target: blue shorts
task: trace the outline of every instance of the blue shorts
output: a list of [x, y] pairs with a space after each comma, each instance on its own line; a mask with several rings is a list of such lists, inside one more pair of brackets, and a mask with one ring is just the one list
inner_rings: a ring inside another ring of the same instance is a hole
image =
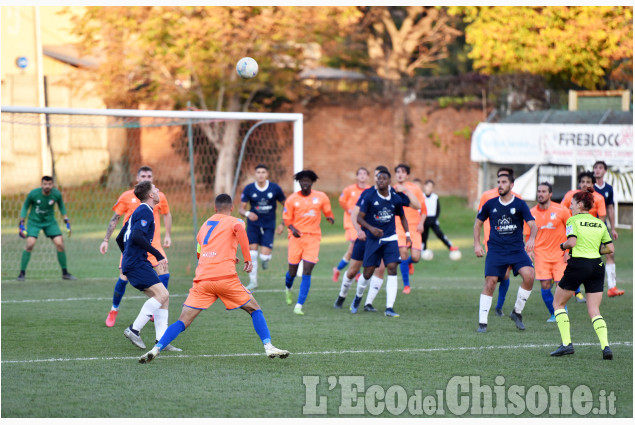
[[273, 248], [273, 245], [275, 228], [265, 228], [254, 225], [248, 223], [246, 231], [248, 236], [249, 244], [256, 244], [264, 247]]
[[351, 256], [351, 260], [362, 261], [363, 261], [366, 244], [366, 240], [364, 240], [356, 239], [353, 246], [353, 250]]
[[518, 275], [518, 271], [523, 267], [528, 266], [534, 268], [531, 260], [527, 253], [523, 250], [519, 251], [505, 252], [501, 253], [501, 252], [489, 250], [486, 257], [484, 276], [496, 276], [503, 280], [509, 266], [511, 266], [515, 277]]
[[129, 270], [121, 271], [125, 275], [132, 286], [141, 291], [154, 285], [161, 282], [158, 276], [149, 261], [145, 261], [140, 263], [135, 267]]
[[397, 240], [387, 242], [374, 239], [368, 239], [366, 242], [366, 248], [364, 254], [363, 267], [369, 267], [373, 266], [376, 267], [380, 266], [382, 259], [386, 265], [400, 262], [399, 248]]

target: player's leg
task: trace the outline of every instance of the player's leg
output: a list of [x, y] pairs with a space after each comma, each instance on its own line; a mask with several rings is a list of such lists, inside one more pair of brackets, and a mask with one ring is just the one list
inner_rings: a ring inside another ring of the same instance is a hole
[[435, 218], [434, 222], [431, 227], [434, 232], [439, 239], [443, 242], [450, 251], [454, 251], [459, 249], [458, 248], [453, 246], [451, 242], [448, 237], [444, 234], [439, 225], [438, 219], [437, 221]]
[[[19, 281], [25, 281], [25, 272], [31, 257], [31, 254], [33, 250], [37, 240], [37, 233], [34, 235], [28, 235], [26, 241], [25, 248], [22, 254], [20, 267], [20, 271], [19, 275], [17, 279]], [[28, 227], [31, 229], [31, 226]], [[39, 227], [38, 230], [39, 233]]]
[[399, 263], [399, 268], [401, 272], [404, 289], [404, 293], [410, 293], [409, 267], [412, 261], [412, 259], [408, 252], [408, 248], [404, 245], [399, 247], [399, 254], [400, 258]]
[[522, 321], [522, 312], [533, 288], [533, 284], [535, 279], [535, 270], [529, 257], [524, 251], [517, 256], [520, 258], [513, 261], [517, 261], [513, 266], [515, 274], [520, 274], [522, 281], [517, 293], [517, 297], [512, 311], [510, 314], [510, 319], [515, 322], [516, 326], [520, 331], [525, 329], [524, 323]]
[[616, 269], [614, 253], [605, 255], [605, 259], [606, 267], [605, 265], [606, 273], [606, 278], [608, 286], [607, 295], [610, 297], [620, 296], [624, 294], [624, 291], [617, 288], [616, 283]]
[[[302, 310], [304, 304], [308, 296], [311, 284], [311, 274], [314, 267], [316, 263], [303, 259], [303, 267], [302, 278], [296, 303], [296, 305], [294, 308], [294, 313], [298, 315], [304, 315], [304, 312]], [[317, 260], [317, 256], [311, 258]]]
[[427, 242], [431, 226], [434, 221], [434, 219], [429, 217], [427, 217], [424, 222], [424, 224], [423, 233], [421, 234], [422, 242], [422, 250], [425, 250], [427, 246]]
[[399, 317], [400, 315], [394, 311], [394, 303], [395, 303], [398, 290], [398, 281], [397, 272], [398, 262], [394, 261], [389, 263], [390, 259], [385, 259], [387, 273], [386, 292], [386, 303], [385, 316], [390, 317]]
[[551, 290], [552, 285], [553, 281], [551, 280], [539, 280], [541, 285], [541, 295], [544, 303], [549, 312], [550, 316], [547, 322], [552, 323], [556, 321], [554, 313], [553, 302], [554, 299]]
[[289, 351], [279, 349], [272, 345], [270, 332], [263, 313], [260, 307], [253, 296], [253, 294], [250, 294], [250, 300], [245, 304], [241, 306], [242, 309], [249, 313], [252, 319], [252, 323], [255, 331], [262, 341], [266, 353], [269, 358], [273, 358], [278, 357], [283, 359], [289, 356]]
[[502, 307], [504, 304], [509, 287], [510, 283], [510, 277], [511, 267], [508, 267], [504, 276], [500, 281], [498, 292], [497, 304], [495, 308], [495, 314], [500, 317], [504, 316], [502, 309]]
[[603, 355], [603, 359], [608, 360], [612, 360], [613, 356], [612, 352], [609, 346], [608, 339], [607, 325], [600, 313], [600, 306], [602, 299], [604, 287], [605, 265], [598, 265], [595, 262], [591, 264], [592, 270], [591, 274], [585, 281], [585, 289], [587, 301], [587, 308], [589, 316], [600, 343]]
[[577, 285], [571, 287], [569, 282], [566, 279], [566, 273], [565, 276], [556, 287], [553, 304], [554, 312], [559, 331], [561, 336], [562, 342], [561, 346], [555, 351], [551, 352], [551, 356], [561, 356], [575, 353], [571, 340], [570, 333], [570, 326], [568, 314], [564, 307], [570, 298], [574, 296]]
[[149, 298], [142, 306], [137, 317], [131, 325], [124, 331], [124, 335], [135, 345], [145, 350], [145, 346], [139, 334], [140, 332], [150, 319], [159, 309], [163, 308], [167, 310], [167, 306], [169, 302], [169, 294], [167, 290], [160, 281], [156, 273], [149, 263], [143, 263], [139, 268], [132, 270], [126, 270], [126, 274], [129, 278], [132, 285], [136, 288], [145, 293]]
[[[349, 242], [347, 249], [344, 255], [336, 267], [333, 268], [333, 274], [332, 278], [333, 282], [337, 282], [339, 279], [340, 273], [350, 262], [354, 246], [355, 240], [346, 238]], [[348, 236], [348, 230], [347, 233]]]
[[[170, 276], [168, 263], [160, 265], [158, 261], [152, 254], [148, 253], [148, 260], [151, 264], [153, 268], [156, 272], [161, 282], [166, 289], [168, 289], [169, 282]], [[152, 246], [160, 252], [167, 261], [167, 256], [160, 242], [161, 241], [153, 241]]]
[[184, 331], [189, 326], [202, 310], [189, 307], [184, 305], [179, 319], [168, 327], [152, 349], [139, 358], [139, 363], [148, 363], [158, 356], [161, 351], [171, 346], [171, 342], [178, 337], [180, 333]]
[[62, 278], [66, 280], [77, 280], [77, 278], [68, 272], [67, 267], [67, 258], [63, 241], [63, 238], [60, 234], [55, 236], [51, 237], [51, 239], [56, 248], [57, 254], [58, 263], [59, 263], [62, 270]]
[[377, 312], [377, 309], [374, 308], [372, 304], [383, 284], [383, 280], [384, 272], [386, 268], [382, 259], [379, 267], [376, 268], [373, 273], [369, 283], [369, 288], [365, 303], [364, 304], [364, 311], [373, 312]]
[[[499, 279], [496, 275], [498, 273], [493, 265], [489, 265], [486, 260], [485, 274], [486, 274], [483, 288], [479, 302], [479, 325], [477, 331], [483, 333], [487, 331], [488, 317], [489, 311], [491, 308], [493, 294]], [[504, 268], [499, 272], [504, 274]]]
[[252, 260], [252, 269], [249, 273], [249, 278], [250, 282], [247, 287], [250, 291], [251, 290], [255, 289], [258, 285], [257, 277], [258, 273], [258, 251], [262, 234], [261, 233], [261, 228], [254, 225], [248, 222], [246, 230], [249, 243], [249, 247], [250, 253]]
[[260, 251], [259, 258], [261, 262], [263, 270], [267, 269], [271, 260], [272, 256], [273, 243], [274, 241], [275, 228], [263, 228], [261, 230]]
[[334, 304], [334, 308], [342, 308], [343, 303], [357, 274], [358, 274], [361, 268], [364, 255], [365, 245], [365, 240], [356, 239], [353, 245], [353, 249], [351, 254], [349, 266], [346, 272], [343, 274], [340, 292], [337, 299]]
[[291, 305], [293, 301], [292, 286], [298, 272], [299, 266], [302, 261], [302, 246], [300, 242], [301, 238], [296, 238], [292, 236], [288, 240], [288, 270], [285, 276], [285, 296], [287, 305]]
[[113, 295], [113, 301], [111, 309], [108, 315], [105, 323], [107, 327], [112, 327], [115, 325], [119, 307], [127, 286], [128, 282], [128, 278], [124, 275], [121, 272], [117, 281], [114, 288]]

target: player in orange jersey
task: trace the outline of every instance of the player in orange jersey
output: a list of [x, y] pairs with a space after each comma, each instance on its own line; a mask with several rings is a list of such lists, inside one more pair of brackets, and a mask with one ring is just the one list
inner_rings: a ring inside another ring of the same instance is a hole
[[[538, 185], [536, 198], [538, 203], [530, 211], [535, 219], [536, 225], [538, 229], [534, 246], [533, 257], [535, 272], [535, 279], [540, 280], [542, 298], [551, 316], [546, 322], [556, 322], [553, 305], [552, 283], [558, 284], [564, 273], [568, 257], [560, 248], [560, 243], [566, 241], [566, 222], [571, 215], [570, 210], [551, 200], [552, 196], [552, 186], [547, 182], [543, 182]], [[529, 228], [525, 223], [525, 235], [529, 236]]]
[[345, 237], [349, 244], [346, 252], [337, 266], [333, 268], [333, 282], [338, 282], [340, 275], [340, 271], [347, 266], [351, 258], [354, 243], [357, 238], [357, 231], [354, 226], [351, 219], [351, 214], [362, 192], [371, 186], [367, 184], [369, 176], [367, 168], [361, 167], [356, 171], [356, 183], [345, 187], [339, 197], [339, 205], [344, 209], [343, 225], [345, 232]]
[[[510, 270], [509, 267], [504, 277], [500, 282], [497, 303], [495, 310], [495, 315], [503, 318], [504, 314], [502, 310], [510, 283], [509, 277], [511, 268]], [[488, 200], [495, 198], [499, 196], [498, 188], [496, 187], [484, 192], [481, 196], [478, 208], [479, 211]], [[484, 234], [483, 239], [483, 243], [487, 252], [488, 247], [487, 243], [489, 238], [490, 230], [489, 218], [483, 224], [483, 230]], [[497, 171], [497, 177], [504, 175], [514, 176], [514, 172], [512, 168], [506, 167], [500, 167]], [[517, 198], [522, 199], [522, 197], [516, 193], [512, 191], [512, 194]]]
[[313, 170], [304, 170], [295, 174], [294, 179], [299, 182], [301, 190], [290, 195], [285, 202], [283, 213], [283, 218], [285, 225], [289, 230], [288, 235], [288, 255], [289, 269], [285, 276], [286, 294], [286, 301], [288, 305], [292, 305], [292, 296], [291, 289], [301, 260], [303, 264], [302, 280], [296, 305], [293, 312], [298, 315], [304, 315], [302, 308], [307, 298], [311, 283], [311, 273], [318, 260], [321, 236], [320, 224], [322, 212], [329, 223], [334, 224], [334, 219], [329, 198], [323, 192], [312, 190], [312, 185], [319, 178]]
[[[406, 233], [400, 221], [396, 221], [396, 230], [398, 238], [398, 243], [400, 255], [400, 268], [404, 285], [403, 294], [410, 294], [410, 284], [409, 277], [411, 266], [419, 262], [421, 257], [423, 227], [427, 214], [427, 210], [425, 202], [425, 196], [419, 186], [415, 183], [408, 181], [410, 173], [410, 167], [406, 164], [401, 163], [395, 167], [395, 173], [396, 183], [393, 188], [400, 193], [407, 189], [414, 194], [419, 205], [411, 203], [411, 206], [404, 207], [404, 213], [408, 223], [408, 227], [413, 230], [410, 235], [412, 245], [408, 246], [406, 242]], [[408, 249], [410, 249], [410, 255], [408, 255]]]
[[[171, 234], [172, 218], [167, 200], [163, 193], [159, 192], [160, 203], [153, 210], [156, 225], [152, 244], [166, 259], [168, 259], [162, 247], [169, 248], [171, 244]], [[121, 217], [124, 217], [122, 225], [126, 223], [132, 214], [141, 203], [134, 194], [134, 190], [129, 190], [121, 194], [113, 208], [114, 213], [109, 223], [105, 237], [100, 246], [100, 252], [105, 255], [108, 250], [109, 239], [116, 227]], [[114, 327], [120, 303], [125, 292], [128, 281], [127, 277], [120, 272], [120, 275], [114, 287], [113, 300], [112, 306], [106, 320], [106, 326]], [[167, 263], [161, 265], [152, 254], [148, 254], [148, 259], [154, 268], [163, 284], [167, 289], [170, 275]], [[143, 166], [139, 168], [136, 178], [137, 183], [144, 181], [153, 181], [153, 174], [152, 169], [148, 166]], [[165, 236], [163, 246], [161, 246], [160, 223], [159, 218], [163, 214], [165, 227]], [[121, 261], [119, 267], [121, 269]]]
[[139, 362], [144, 363], [150, 362], [190, 325], [200, 312], [210, 307], [219, 297], [228, 311], [241, 308], [251, 315], [254, 328], [263, 343], [266, 354], [271, 358], [287, 358], [289, 351], [278, 349], [272, 345], [270, 333], [262, 311], [252, 294], [240, 283], [235, 266], [239, 261], [235, 254], [239, 243], [244, 260], [243, 270], [248, 273], [252, 268], [252, 260], [249, 250], [249, 242], [243, 220], [230, 215], [233, 209], [233, 200], [228, 194], [220, 194], [215, 199], [215, 214], [206, 220], [197, 235], [197, 250], [198, 264], [192, 287], [184, 303], [180, 317], [175, 323], [171, 324], [157, 343], [151, 350], [140, 357]]

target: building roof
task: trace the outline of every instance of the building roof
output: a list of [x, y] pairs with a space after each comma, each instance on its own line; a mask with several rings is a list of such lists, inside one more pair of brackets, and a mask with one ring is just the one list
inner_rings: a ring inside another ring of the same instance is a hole
[[76, 67], [88, 68], [97, 66], [98, 62], [97, 58], [89, 56], [80, 56], [77, 48], [68, 44], [66, 45], [47, 45], [43, 46], [43, 54], [46, 56]]
[[618, 111], [609, 109], [607, 110], [589, 110], [577, 111], [547, 110], [527, 112], [516, 112], [506, 117], [500, 119], [498, 123], [512, 123], [535, 124], [543, 123], [550, 124], [602, 124], [606, 125], [613, 124], [622, 125], [633, 124], [633, 111]]

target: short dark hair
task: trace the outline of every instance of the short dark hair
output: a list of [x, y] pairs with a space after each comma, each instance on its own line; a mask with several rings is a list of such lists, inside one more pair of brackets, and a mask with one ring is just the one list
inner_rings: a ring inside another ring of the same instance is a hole
[[401, 163], [395, 167], [394, 171], [397, 172], [398, 169], [403, 168], [408, 175], [410, 174], [411, 168], [407, 164]]
[[429, 179], [425, 181], [425, 184], [432, 183], [434, 186], [435, 184], [435, 182], [431, 179]]
[[218, 209], [226, 209], [226, 208], [231, 206], [233, 203], [231, 196], [227, 194], [223, 193], [224, 194], [219, 194], [215, 199], [215, 207]]
[[317, 174], [314, 171], [310, 170], [302, 170], [294, 175], [294, 180], [299, 181], [304, 178], [308, 178], [313, 182], [315, 182], [318, 178]]
[[503, 177], [507, 177], [511, 183], [514, 183], [515, 180], [513, 174], [501, 174], [496, 177], [498, 178]]
[[593, 165], [593, 167], [594, 169], [596, 165], [602, 165], [605, 170], [608, 170], [608, 167], [605, 161], [599, 160], [600, 161], [596, 161]]
[[42, 182], [47, 181], [48, 183], [48, 181], [52, 182], [53, 180], [54, 179], [50, 176], [46, 175], [44, 176], [43, 176], [41, 180]]
[[368, 175], [369, 173], [369, 172], [365, 167], [361, 167], [357, 169], [356, 174], [356, 175], [359, 174], [360, 171], [365, 171]]
[[383, 170], [378, 170], [377, 175], [378, 177], [381, 174], [386, 174], [390, 179], [391, 177], [391, 173], [387, 170], [389, 169], [381, 169]]
[[149, 195], [152, 190], [152, 187], [153, 183], [147, 180], [145, 180], [135, 185], [134, 189], [134, 193], [137, 198], [142, 202], [148, 199]]
[[550, 183], [546, 182], [542, 182], [537, 185], [539, 186], [544, 186], [548, 187], [549, 194], [550, 193], [554, 192], [553, 191], [552, 185]]
[[591, 178], [593, 184], [597, 183], [596, 182], [596, 179], [592, 171], [584, 171], [578, 174], [578, 182], [579, 184], [584, 177], [588, 177]]
[[143, 171], [147, 171], [152, 172], [152, 168], [148, 166], [144, 165], [139, 168], [137, 174], [138, 174]]
[[512, 168], [506, 167], [500, 167], [497, 171], [497, 177], [501, 175], [502, 174], [506, 174], [512, 176], [514, 175], [514, 171]]
[[593, 207], [594, 203], [594, 199], [592, 193], [585, 191], [579, 191], [573, 195], [572, 199], [579, 203], [582, 203], [583, 207], [585, 210], [589, 210]]
[[384, 171], [388, 171], [388, 169], [387, 167], [382, 165], [377, 165], [379, 166], [376, 166], [374, 171], [377, 172]]
[[255, 170], [262, 169], [264, 169], [268, 171], [269, 170], [267, 166], [267, 165], [261, 163], [255, 166]]

